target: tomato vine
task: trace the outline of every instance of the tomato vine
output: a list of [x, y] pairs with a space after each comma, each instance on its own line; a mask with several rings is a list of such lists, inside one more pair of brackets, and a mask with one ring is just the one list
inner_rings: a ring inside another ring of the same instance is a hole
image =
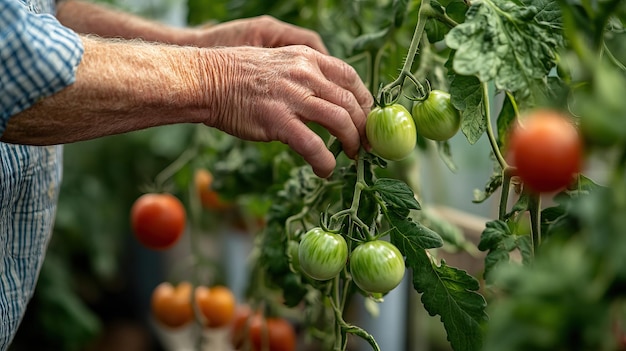
[[[470, 3], [459, 0], [392, 0], [385, 4], [386, 17], [372, 15], [366, 1], [357, 3], [326, 0], [309, 9], [318, 12], [331, 3], [336, 11], [319, 20], [321, 34], [338, 32], [337, 23], [350, 23], [349, 43], [339, 41], [329, 46], [364, 75], [379, 109], [401, 105], [409, 112], [415, 100], [425, 100], [434, 89], [449, 92], [450, 105], [460, 114], [460, 129], [469, 145], [474, 145], [485, 134], [494, 172], [483, 189], [474, 193], [477, 204], [498, 193], [496, 219], [487, 222], [476, 247], [485, 254], [483, 276], [476, 277], [441, 260], [436, 253], [447, 243], [465, 249], [468, 241], [460, 242], [442, 226], [430, 222], [418, 192], [394, 160], [404, 158], [384, 151], [373, 142], [373, 154], [362, 149], [355, 160], [345, 157], [338, 142], [321, 130], [339, 165], [331, 177], [321, 180], [287, 148], [234, 142], [216, 151], [201, 150], [197, 155], [208, 154], [217, 175], [216, 189], [236, 200], [243, 195], [260, 197], [264, 205], [265, 224], [256, 237], [248, 299], [251, 305], [273, 315], [292, 308], [306, 311], [294, 318], [327, 349], [346, 350], [349, 336], [364, 338], [374, 351], [381, 349], [372, 334], [345, 318], [356, 293], [373, 303], [383, 300], [392, 283], [379, 290], [360, 283], [353, 255], [367, 245], [383, 240], [401, 253], [412, 284], [428, 314], [440, 317], [453, 350], [498, 350], [557, 349], [557, 345], [534, 338], [531, 331], [514, 327], [549, 322], [515, 314], [527, 303], [549, 310], [544, 301], [554, 298], [548, 284], [538, 284], [532, 273], [549, 282], [563, 272], [563, 286], [552, 286], [562, 294], [575, 287], [575, 279], [583, 277], [597, 284], [559, 305], [561, 315], [571, 313], [567, 308], [586, 301], [604, 313], [615, 302], [606, 297], [621, 290], [626, 273], [622, 251], [604, 244], [603, 238], [626, 244], [616, 233], [626, 223], [605, 213], [626, 208], [624, 197], [580, 174], [551, 194], [533, 191], [507, 153], [511, 147], [510, 132], [539, 106], [561, 112], [575, 124], [590, 151], [607, 149], [624, 154], [626, 131], [617, 121], [624, 122], [624, 66], [609, 39], [611, 34], [624, 39], [624, 11], [615, 0], [591, 8], [566, 0], [555, 2], [539, 0], [477, 0]], [[308, 265], [326, 262], [323, 251], [302, 239], [314, 228], [342, 238], [347, 246], [347, 261], [338, 250], [339, 268], [311, 270]], [[455, 170], [447, 135], [432, 143], [418, 132], [415, 138], [419, 151], [409, 142], [409, 159], [423, 155], [418, 152], [436, 146], [444, 163]], [[624, 190], [624, 155], [611, 165], [615, 170], [606, 181], [612, 188]], [[554, 323], [549, 333], [577, 333], [592, 327], [580, 323], [573, 326]], [[594, 264], [586, 268], [576, 256], [585, 253]], [[497, 336], [516, 332], [525, 336], [501, 341]], [[586, 310], [580, 313], [591, 320], [607, 320]], [[570, 261], [577, 272], [554, 262]], [[376, 269], [383, 266], [379, 260], [367, 259]], [[609, 261], [602, 257], [607, 251], [616, 256]], [[599, 345], [598, 340], [584, 340], [585, 345]], [[587, 208], [586, 200], [604, 210]], [[572, 96], [583, 105], [572, 108]], [[563, 254], [552, 248], [562, 242]], [[491, 304], [506, 307], [500, 310], [489, 309]], [[562, 344], [574, 343], [555, 336]], [[591, 20], [584, 27], [580, 18]], [[608, 31], [608, 22], [617, 29]], [[183, 163], [192, 159], [183, 154]], [[579, 314], [570, 317], [578, 323]], [[598, 235], [593, 228], [603, 228]]]

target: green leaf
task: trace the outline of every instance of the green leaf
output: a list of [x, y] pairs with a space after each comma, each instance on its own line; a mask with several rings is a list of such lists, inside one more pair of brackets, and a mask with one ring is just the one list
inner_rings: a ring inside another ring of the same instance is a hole
[[450, 89], [451, 101], [455, 108], [461, 111], [462, 118], [461, 125], [461, 129], [470, 144], [476, 143], [485, 132], [487, 124], [483, 106], [483, 97], [481, 83], [477, 78], [472, 76], [454, 75], [450, 84]]
[[397, 210], [408, 210], [413, 209], [418, 210], [420, 209], [420, 205], [416, 199], [412, 190], [407, 184], [400, 180], [389, 178], [382, 178], [376, 180], [373, 186], [369, 188], [369, 190], [378, 192], [382, 199], [387, 205], [387, 206]]
[[496, 267], [502, 264], [510, 261], [510, 252], [519, 249], [523, 254], [528, 252], [529, 246], [529, 236], [518, 236], [512, 233], [506, 222], [500, 220], [496, 220], [487, 223], [485, 229], [481, 235], [480, 241], [477, 248], [482, 251], [488, 251], [485, 261], [484, 277], [487, 283], [493, 283], [493, 272]]
[[413, 271], [413, 285], [417, 292], [422, 294], [422, 303], [431, 316], [439, 315], [447, 332], [448, 339], [455, 351], [472, 351], [481, 349], [483, 337], [483, 325], [487, 320], [485, 299], [477, 292], [479, 288], [478, 281], [464, 271], [448, 266], [444, 261], [438, 266], [431, 261], [424, 250], [417, 250], [405, 253], [407, 256], [407, 264]]
[[458, 351], [469, 350], [479, 350], [482, 343], [482, 326], [488, 317], [485, 312], [486, 304], [485, 299], [478, 293], [479, 287], [478, 281], [464, 271], [448, 266], [443, 262], [438, 266], [431, 261], [425, 250], [429, 248], [441, 247], [443, 243], [439, 235], [426, 227], [409, 219], [401, 218], [392, 215], [388, 217], [391, 225], [395, 227], [390, 236], [392, 242], [406, 257], [407, 266], [413, 270], [413, 285], [417, 292], [422, 294], [422, 303], [431, 316], [439, 315], [447, 332], [449, 340], [454, 350]]
[[476, 189], [474, 191], [474, 196], [473, 203], [481, 203], [488, 199], [502, 184], [503, 180], [502, 172], [494, 172], [488, 181], [483, 191]]
[[392, 240], [396, 246], [399, 246], [400, 251], [404, 253], [406, 249], [409, 252], [427, 249], [443, 247], [443, 241], [440, 235], [418, 222], [416, 222], [409, 218], [405, 218], [392, 214], [390, 214], [387, 218], [394, 228], [391, 233]]
[[483, 82], [494, 81], [497, 89], [514, 92], [520, 91], [530, 95], [535, 84], [545, 78], [555, 63], [557, 50], [562, 46], [563, 41], [559, 19], [559, 5], [557, 1], [542, 0], [526, 1], [527, 4], [504, 0], [476, 0], [468, 10], [465, 21], [451, 30], [446, 37], [446, 44], [456, 51], [452, 67], [456, 73], [464, 75], [475, 75]]
[[510, 96], [507, 93], [504, 98], [504, 102], [497, 119], [497, 132], [498, 130], [497, 139], [498, 145], [501, 147], [505, 146], [506, 141], [508, 140], [508, 136], [510, 132], [510, 128], [516, 117], [515, 110]]

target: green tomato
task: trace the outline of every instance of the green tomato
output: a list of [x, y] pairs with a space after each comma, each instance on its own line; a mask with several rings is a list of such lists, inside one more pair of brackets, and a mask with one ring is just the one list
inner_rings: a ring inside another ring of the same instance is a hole
[[412, 108], [412, 113], [418, 134], [429, 139], [439, 141], [444, 141], [449, 139], [457, 133], [460, 127], [461, 119], [460, 112], [452, 105], [449, 93], [439, 90], [432, 90], [424, 101], [415, 101]]
[[366, 135], [375, 153], [383, 158], [394, 161], [400, 160], [408, 156], [414, 149], [416, 142], [416, 127], [410, 112], [403, 106], [399, 104], [394, 104], [383, 107], [375, 107], [369, 114], [366, 123]]
[[320, 280], [326, 280], [336, 277], [345, 266], [348, 256], [348, 248], [345, 239], [339, 234], [327, 232], [320, 228], [316, 227], [308, 231], [303, 237], [298, 248], [298, 253], [300, 268], [306, 275], [313, 279]]
[[358, 287], [366, 292], [384, 294], [392, 290], [400, 283], [404, 276], [405, 272], [405, 263], [402, 255], [398, 249], [392, 244], [386, 241], [378, 240], [374, 240], [362, 244], [355, 248], [350, 258], [350, 269], [353, 280]]

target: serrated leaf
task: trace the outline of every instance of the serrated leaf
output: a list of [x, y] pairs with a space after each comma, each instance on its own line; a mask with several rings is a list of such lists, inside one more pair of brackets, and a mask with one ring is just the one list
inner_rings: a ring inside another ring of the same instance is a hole
[[418, 222], [416, 222], [409, 218], [400, 217], [393, 214], [389, 214], [388, 219], [391, 226], [395, 227], [391, 233], [392, 241], [395, 241], [396, 246], [401, 245], [400, 251], [404, 253], [405, 251], [410, 252], [434, 248], [438, 248], [443, 246], [443, 240], [437, 233]]
[[493, 283], [493, 278], [492, 273], [497, 266], [510, 261], [510, 252], [519, 249], [523, 256], [529, 256], [530, 252], [530, 242], [528, 236], [518, 236], [512, 233], [506, 222], [498, 220], [488, 222], [482, 234], [477, 248], [482, 251], [488, 251], [485, 261], [484, 277], [487, 283]]
[[451, 81], [450, 86], [451, 103], [461, 112], [462, 119], [461, 124], [461, 130], [470, 144], [476, 143], [484, 133], [487, 127], [487, 123], [484, 112], [483, 103], [483, 97], [481, 83], [477, 78], [472, 76], [454, 75]]
[[425, 308], [431, 316], [439, 315], [447, 333], [447, 338], [455, 351], [471, 351], [480, 350], [483, 342], [483, 326], [487, 319], [485, 298], [478, 293], [479, 285], [477, 280], [464, 271], [447, 265], [444, 261], [438, 266], [431, 261], [425, 251], [420, 250], [415, 252], [407, 253], [407, 264], [413, 271], [413, 283], [415, 290], [422, 294], [421, 300]]
[[416, 291], [422, 294], [422, 302], [430, 315], [439, 315], [447, 332], [449, 340], [454, 350], [459, 351], [480, 350], [483, 336], [482, 325], [487, 320], [485, 299], [478, 293], [479, 287], [478, 281], [464, 271], [448, 266], [443, 262], [438, 266], [431, 261], [426, 252], [427, 248], [440, 247], [443, 243], [438, 234], [420, 224], [409, 219], [392, 216], [387, 216], [390, 222], [395, 228], [390, 235], [391, 242], [396, 246], [406, 258], [406, 265], [413, 270], [413, 284]]
[[378, 192], [382, 199], [387, 205], [389, 207], [402, 210], [408, 210], [413, 209], [418, 210], [421, 208], [419, 202], [416, 200], [413, 192], [409, 186], [401, 180], [389, 178], [381, 178], [376, 180], [373, 186], [368, 189]]
[[515, 92], [520, 91], [530, 94], [535, 83], [543, 79], [554, 65], [558, 48], [562, 46], [563, 40], [558, 16], [559, 4], [555, 1], [541, 0], [527, 1], [526, 5], [517, 2], [502, 0], [475, 0], [467, 12], [465, 21], [451, 30], [446, 36], [446, 44], [456, 51], [452, 68], [459, 74], [476, 76], [483, 82], [494, 81], [497, 89]]

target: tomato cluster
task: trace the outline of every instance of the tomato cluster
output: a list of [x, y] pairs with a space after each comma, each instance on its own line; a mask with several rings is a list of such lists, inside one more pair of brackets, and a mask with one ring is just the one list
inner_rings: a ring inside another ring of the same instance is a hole
[[151, 308], [153, 316], [159, 325], [171, 330], [175, 330], [190, 325], [195, 319], [201, 322], [206, 330], [213, 331], [220, 329], [228, 331], [229, 342], [237, 349], [248, 349], [254, 351], [294, 351], [296, 347], [296, 332], [294, 326], [286, 319], [279, 317], [267, 317], [244, 304], [238, 305], [233, 292], [227, 287], [218, 285], [210, 287], [199, 285], [194, 288], [188, 281], [183, 281], [176, 285], [166, 282], [157, 285], [153, 291], [151, 299]]
[[189, 282], [184, 281], [175, 286], [168, 282], [164, 282], [158, 285], [153, 291], [151, 301], [151, 307], [154, 318], [163, 325], [170, 328], [177, 328], [182, 327], [192, 322], [195, 316], [193, 302], [200, 313], [198, 319], [202, 321], [203, 325], [208, 328], [220, 328], [229, 325], [233, 319], [235, 314], [236, 300], [234, 295], [231, 290], [223, 286], [208, 287], [200, 285], [194, 288]]
[[395, 288], [403, 279], [405, 272], [405, 263], [402, 254], [392, 243], [381, 240], [374, 240], [361, 243], [350, 253], [346, 242], [342, 235], [326, 231], [319, 227], [314, 227], [303, 235], [300, 244], [292, 240], [288, 248], [292, 266], [294, 270], [299, 270], [311, 279], [323, 281], [336, 277], [346, 266], [347, 261], [349, 260], [350, 273], [355, 284], [366, 293], [384, 294]]
[[449, 93], [439, 90], [432, 90], [424, 99], [415, 101], [410, 112], [402, 104], [396, 103], [384, 106], [377, 106], [369, 113], [366, 123], [366, 134], [374, 152], [380, 157], [394, 161], [403, 159], [410, 155], [416, 144], [418, 135], [428, 139], [439, 141], [445, 141], [454, 136], [459, 131], [461, 120], [461, 113], [452, 105]]

